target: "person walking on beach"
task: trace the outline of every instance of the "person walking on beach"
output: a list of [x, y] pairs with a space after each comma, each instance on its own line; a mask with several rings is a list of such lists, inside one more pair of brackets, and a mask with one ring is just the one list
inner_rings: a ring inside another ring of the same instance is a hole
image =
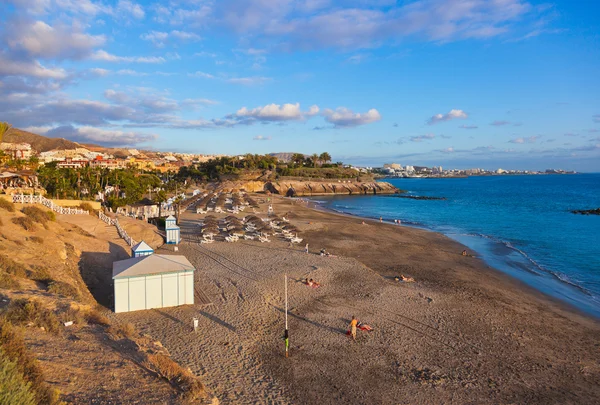
[[380, 223], [384, 222], [382, 221], [382, 217], [380, 217]]
[[358, 320], [356, 319], [354, 315], [353, 315], [349, 326], [350, 328], [351, 335], [354, 341], [355, 339], [356, 341], [356, 336]]
[[307, 243], [305, 247], [305, 253], [308, 254], [309, 252], [309, 244]]

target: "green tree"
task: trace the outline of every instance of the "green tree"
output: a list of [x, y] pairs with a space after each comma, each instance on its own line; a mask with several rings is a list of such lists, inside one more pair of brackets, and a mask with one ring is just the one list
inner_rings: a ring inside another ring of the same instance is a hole
[[322, 163], [327, 163], [331, 161], [332, 160], [331, 156], [328, 152], [324, 152], [320, 154], [319, 158]]
[[19, 370], [16, 362], [11, 361], [2, 348], [0, 348], [0, 403], [5, 404], [33, 405], [36, 404], [35, 396], [31, 388], [31, 383], [26, 381], [24, 377]]
[[311, 160], [313, 164], [313, 167], [316, 168], [319, 161], [319, 155], [317, 155], [316, 153], [311, 155]]
[[9, 123], [5, 122], [0, 122], [0, 142], [2, 142], [3, 137], [6, 132], [12, 127]]

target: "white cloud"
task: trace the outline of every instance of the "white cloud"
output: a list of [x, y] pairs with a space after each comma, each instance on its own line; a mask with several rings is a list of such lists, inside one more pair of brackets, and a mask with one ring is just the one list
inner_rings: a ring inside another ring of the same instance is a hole
[[214, 79], [215, 77], [214, 75], [207, 73], [199, 71], [196, 71], [196, 72], [188, 74], [188, 76], [192, 77], [205, 78], [210, 79]]
[[141, 5], [128, 0], [119, 0], [115, 11], [115, 15], [129, 14], [130, 15], [137, 19], [142, 19], [145, 17], [145, 13]]
[[88, 126], [75, 127], [71, 125], [67, 125], [54, 128], [46, 131], [45, 135], [51, 137], [61, 137], [82, 143], [95, 143], [110, 146], [134, 146], [143, 143], [155, 140], [159, 137], [155, 134], [149, 134], [138, 132], [109, 129], [105, 129]]
[[440, 152], [447, 153], [451, 153], [455, 152], [455, 151], [453, 147], [450, 147], [440, 150]]
[[355, 113], [351, 110], [344, 107], [339, 107], [335, 110], [327, 109], [324, 110], [323, 115], [326, 121], [333, 124], [337, 127], [353, 127], [375, 122], [381, 119], [380, 113], [375, 109], [371, 109], [365, 113]]
[[100, 68], [93, 68], [89, 69], [90, 73], [95, 76], [102, 77], [106, 76], [111, 73], [110, 72], [109, 70]]
[[476, 129], [479, 127], [475, 125], [462, 125], [458, 128], [465, 129]]
[[106, 38], [102, 35], [93, 36], [82, 32], [80, 28], [61, 25], [53, 27], [42, 21], [36, 21], [29, 24], [16, 23], [10, 24], [8, 36], [6, 40], [10, 48], [17, 51], [23, 51], [33, 57], [60, 59], [80, 59], [89, 55], [93, 49], [106, 43]]
[[600, 114], [595, 114], [597, 115], [593, 115], [592, 118], [594, 122], [599, 123], [600, 123]]
[[216, 53], [206, 52], [207, 51], [204, 51], [200, 52], [194, 53], [194, 56], [201, 57], [217, 58], [216, 57]]
[[[215, 8], [210, 15], [202, 15], [197, 23], [204, 24], [213, 19], [246, 37], [252, 36], [273, 39], [274, 43], [285, 48], [308, 49], [335, 47], [345, 49], [374, 48], [390, 42], [400, 42], [403, 38], [411, 37], [438, 42], [475, 38], [484, 39], [504, 34], [519, 23], [519, 28], [525, 29], [524, 17], [528, 14], [533, 16], [540, 13], [524, 0], [419, 0], [408, 2], [380, 1], [376, 2], [370, 1], [319, 2], [318, 7], [307, 6], [308, 2], [288, 0], [275, 3], [263, 0], [223, 0], [215, 3]], [[315, 0], [309, 2], [314, 5]]]
[[258, 135], [256, 136], [255, 136], [251, 139], [258, 141], [267, 141], [272, 139], [271, 136]]
[[462, 110], [457, 109], [453, 109], [446, 114], [437, 114], [433, 116], [428, 120], [428, 124], [431, 125], [441, 122], [449, 121], [455, 119], [465, 119], [469, 116]]
[[427, 134], [423, 135], [410, 137], [410, 141], [415, 142], [421, 142], [423, 141], [435, 139], [435, 135], [433, 134]]
[[254, 77], [246, 77], [230, 78], [226, 80], [227, 82], [235, 84], [239, 84], [249, 86], [266, 84], [265, 83], [271, 80], [270, 78], [257, 76], [252, 76]]
[[503, 126], [511, 124], [511, 122], [502, 120], [497, 120], [490, 123], [490, 125], [495, 126]]
[[198, 41], [202, 38], [200, 36], [194, 33], [176, 30], [169, 32], [151, 31], [147, 33], [140, 35], [140, 39], [152, 42], [155, 46], [162, 47], [166, 45], [169, 40], [175, 39], [181, 41]]
[[530, 143], [534, 143], [541, 137], [539, 136], [531, 136], [529, 137], [521, 137], [509, 140], [510, 143], [521, 144]]
[[22, 61], [10, 60], [4, 55], [0, 53], [0, 75], [15, 76], [29, 76], [48, 79], [64, 79], [68, 76], [66, 71], [61, 68], [48, 68], [44, 66], [37, 61]]
[[301, 111], [300, 104], [298, 103], [292, 104], [288, 103], [283, 105], [275, 104], [270, 104], [263, 107], [259, 107], [252, 109], [248, 109], [244, 106], [234, 114], [229, 117], [244, 121], [251, 120], [256, 120], [265, 122], [274, 121], [300, 121], [319, 113], [319, 107], [315, 105], [311, 106], [308, 111]]
[[147, 73], [141, 72], [136, 71], [131, 69], [121, 69], [116, 72], [116, 74], [126, 76], [147, 76]]
[[125, 62], [130, 63], [134, 62], [137, 63], [164, 63], [166, 60], [162, 57], [129, 57], [117, 56], [109, 53], [103, 50], [99, 50], [92, 54], [91, 59], [94, 60], [110, 62]]

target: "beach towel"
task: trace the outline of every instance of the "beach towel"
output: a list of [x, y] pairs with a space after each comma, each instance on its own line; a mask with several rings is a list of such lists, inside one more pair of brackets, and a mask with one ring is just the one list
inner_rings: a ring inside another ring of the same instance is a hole
[[373, 330], [374, 329], [370, 326], [366, 324], [361, 323], [359, 322], [357, 326], [358, 329], [365, 331], [369, 331], [369, 332]]

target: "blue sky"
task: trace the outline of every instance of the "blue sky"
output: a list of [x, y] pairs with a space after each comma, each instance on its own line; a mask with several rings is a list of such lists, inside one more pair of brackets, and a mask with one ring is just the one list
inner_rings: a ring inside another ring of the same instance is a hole
[[544, 169], [549, 167], [600, 172], [600, 7], [595, 1], [449, 0], [392, 1], [388, 0], [172, 0], [168, 1], [8, 0], [0, 4], [0, 119], [40, 134], [106, 145], [202, 153], [329, 152], [336, 161], [379, 166], [386, 162], [453, 167]]

